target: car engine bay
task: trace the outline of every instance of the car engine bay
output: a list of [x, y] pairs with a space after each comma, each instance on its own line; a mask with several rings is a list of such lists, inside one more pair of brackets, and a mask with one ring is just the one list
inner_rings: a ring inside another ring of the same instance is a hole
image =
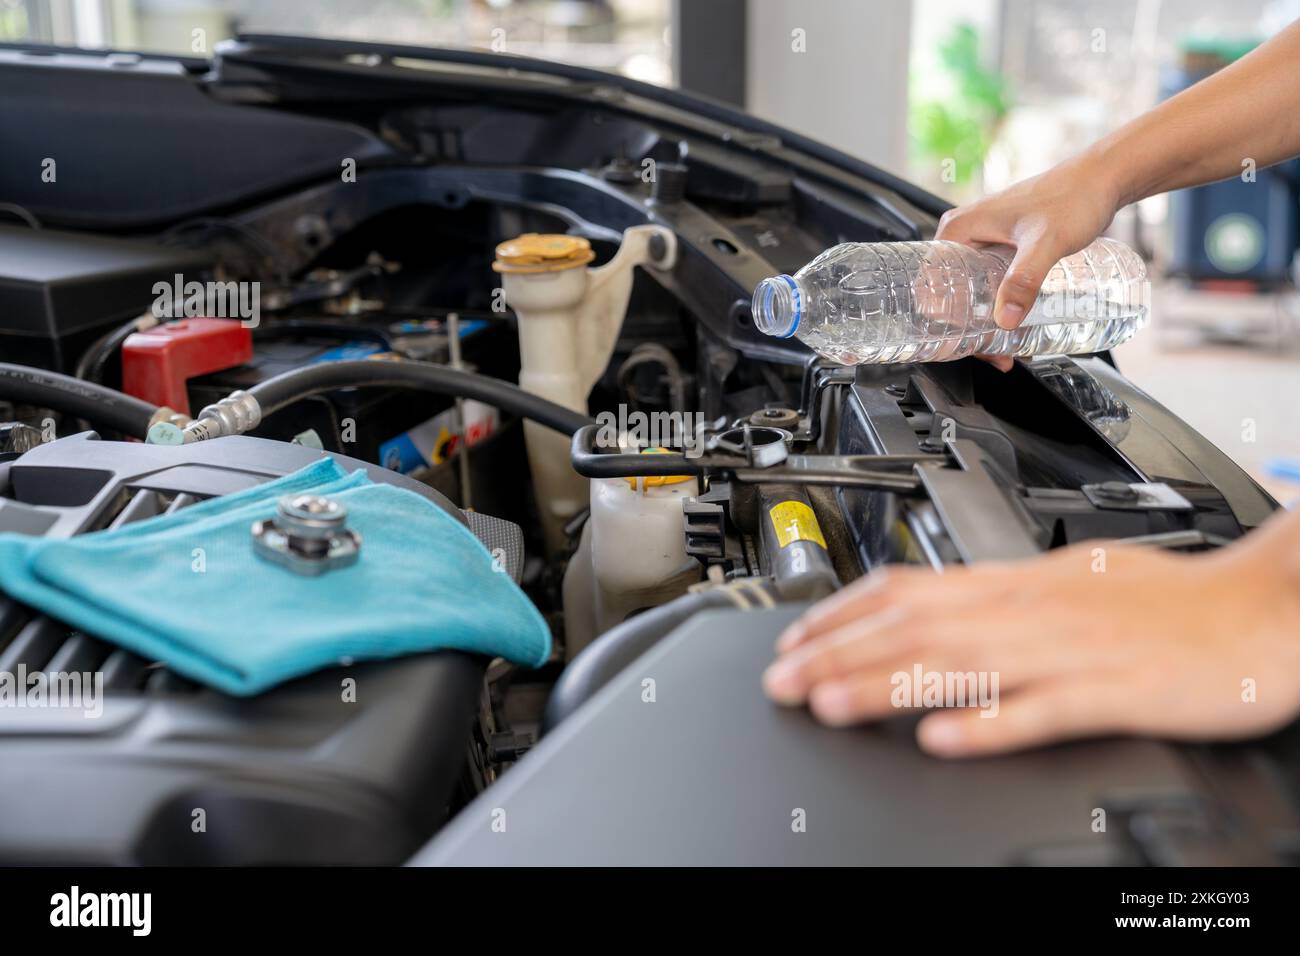
[[[0, 531], [61, 538], [127, 525], [284, 476], [323, 455], [425, 498], [469, 528], [538, 608], [555, 637], [551, 660], [539, 670], [452, 651], [342, 664], [249, 698], [232, 698], [0, 595], [0, 672], [103, 672], [107, 696], [102, 720], [81, 725], [53, 711], [6, 711], [0, 721], [0, 857], [7, 862], [91, 864], [402, 864], [644, 653], [706, 611], [759, 611], [817, 600], [884, 566], [1009, 561], [1105, 537], [1182, 551], [1219, 548], [1261, 524], [1278, 505], [1222, 452], [1125, 378], [1107, 354], [1025, 360], [1005, 374], [982, 362], [844, 367], [754, 330], [749, 301], [755, 284], [839, 242], [929, 238], [944, 203], [893, 177], [719, 106], [569, 68], [492, 56], [253, 36], [223, 46], [212, 62], [145, 56], [125, 65], [97, 55], [0, 49], [0, 99], [30, 130], [0, 157], [0, 326]], [[1149, 863], [1189, 854], [1184, 820], [1133, 835], [1136, 858]], [[1197, 853], [1260, 859], [1209, 809], [1195, 823]], [[1287, 732], [1257, 748], [1275, 774], [1296, 779], [1295, 740]], [[1197, 750], [1201, 779], [1249, 762], [1244, 746]], [[219, 840], [187, 841], [193, 807], [225, 822]], [[111, 115], [103, 104], [126, 99], [142, 109]], [[351, 677], [360, 696], [340, 702], [339, 683]]]

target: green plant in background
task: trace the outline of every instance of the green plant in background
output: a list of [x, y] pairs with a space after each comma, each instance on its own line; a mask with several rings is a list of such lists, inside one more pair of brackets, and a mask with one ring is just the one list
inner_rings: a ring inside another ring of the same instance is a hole
[[11, 41], [27, 39], [29, 26], [27, 11], [24, 5], [13, 0], [0, 0], [0, 41]]
[[934, 88], [941, 84], [947, 89], [942, 96], [917, 97], [910, 104], [909, 127], [915, 156], [938, 171], [940, 179], [960, 185], [968, 184], [980, 170], [1001, 121], [1009, 111], [1009, 96], [1006, 82], [1000, 74], [985, 68], [981, 61], [979, 33], [970, 23], [963, 22], [956, 25], [938, 47], [938, 62], [943, 75], [912, 83], [912, 89]]

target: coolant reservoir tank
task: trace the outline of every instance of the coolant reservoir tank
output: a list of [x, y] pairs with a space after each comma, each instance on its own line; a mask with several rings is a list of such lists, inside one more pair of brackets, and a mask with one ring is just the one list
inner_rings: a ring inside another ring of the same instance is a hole
[[[684, 591], [680, 580], [685, 573], [698, 581], [700, 564], [685, 552], [683, 501], [700, 493], [698, 479], [692, 476], [650, 477], [602, 479], [592, 482], [591, 508], [593, 565], [596, 578], [605, 592], [612, 595], [633, 595], [644, 600], [643, 606], [660, 603]], [[654, 592], [667, 586], [673, 593], [665, 597]]]
[[[525, 234], [497, 245], [493, 269], [501, 275], [505, 299], [517, 315], [521, 365], [519, 383], [522, 388], [585, 415], [589, 393], [608, 365], [624, 319], [632, 286], [634, 266], [666, 271], [675, 262], [676, 238], [672, 231], [653, 224], [627, 228], [616, 255], [602, 267], [589, 266], [596, 256], [587, 238], [564, 234]], [[524, 423], [531, 470], [549, 548], [556, 551], [564, 545], [562, 527], [587, 504], [587, 484], [569, 465], [569, 439], [532, 422]]]

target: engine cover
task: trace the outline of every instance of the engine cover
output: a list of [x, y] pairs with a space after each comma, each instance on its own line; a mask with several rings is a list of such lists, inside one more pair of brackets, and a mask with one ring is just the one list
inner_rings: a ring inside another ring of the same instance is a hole
[[[0, 673], [103, 672], [103, 713], [96, 718], [63, 709], [0, 707], [0, 864], [391, 864], [400, 862], [446, 819], [448, 801], [465, 766], [471, 726], [479, 701], [486, 660], [455, 652], [440, 652], [319, 672], [254, 698], [236, 699], [199, 685], [0, 596]], [[240, 436], [172, 448], [98, 440], [90, 433], [51, 442], [0, 466], [0, 531], [66, 536], [129, 523], [267, 481], [300, 468], [322, 454], [306, 447]], [[467, 522], [482, 541], [505, 554], [507, 567], [517, 578], [523, 539], [516, 525], [478, 515], [465, 517], [437, 492], [399, 475], [343, 456], [334, 456], [348, 469], [364, 468], [373, 480], [407, 487]], [[355, 701], [342, 692], [343, 677], [356, 678]]]

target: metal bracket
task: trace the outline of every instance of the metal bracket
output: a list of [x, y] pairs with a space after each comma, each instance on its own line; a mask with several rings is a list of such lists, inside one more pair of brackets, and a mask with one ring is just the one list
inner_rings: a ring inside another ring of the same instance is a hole
[[1192, 503], [1168, 485], [1160, 482], [1144, 482], [1128, 483], [1120, 481], [1111, 481], [1095, 484], [1084, 484], [1080, 489], [1090, 502], [1098, 509], [1132, 511], [1193, 511]]

